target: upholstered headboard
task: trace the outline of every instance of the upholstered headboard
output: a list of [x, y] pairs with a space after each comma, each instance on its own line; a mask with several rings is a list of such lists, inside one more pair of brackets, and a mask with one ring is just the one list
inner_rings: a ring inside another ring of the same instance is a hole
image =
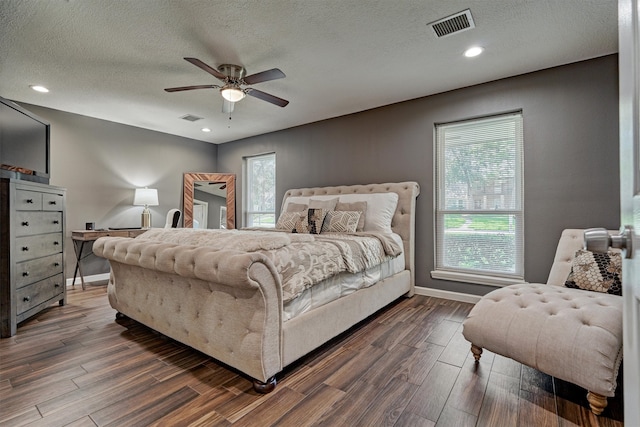
[[398, 201], [397, 206], [392, 218], [391, 227], [392, 231], [398, 234], [402, 238], [404, 246], [405, 263], [406, 269], [411, 271], [411, 285], [414, 286], [415, 280], [414, 260], [415, 242], [415, 215], [416, 199], [420, 192], [419, 184], [410, 180], [409, 182], [374, 184], [308, 188], [291, 189], [286, 192], [283, 198], [282, 207], [283, 212], [288, 197], [304, 197], [349, 194], [358, 194], [387, 193], [392, 192], [398, 194]]

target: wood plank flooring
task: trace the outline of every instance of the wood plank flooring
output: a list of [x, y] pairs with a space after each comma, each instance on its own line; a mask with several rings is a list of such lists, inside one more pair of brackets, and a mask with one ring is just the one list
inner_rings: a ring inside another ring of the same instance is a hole
[[420, 296], [400, 300], [296, 363], [279, 376], [277, 389], [269, 395], [256, 395], [249, 379], [200, 353], [166, 338], [131, 320], [115, 320], [115, 311], [108, 305], [105, 285], [91, 285], [84, 292], [78, 287], [69, 289], [67, 306], [53, 306], [21, 324], [16, 336], [0, 340], [0, 426], [301, 426], [623, 426], [622, 385], [601, 417], [596, 417], [589, 411], [584, 390], [498, 355], [485, 351], [478, 366], [474, 364], [469, 348], [461, 333], [461, 323], [471, 308], [470, 304]]

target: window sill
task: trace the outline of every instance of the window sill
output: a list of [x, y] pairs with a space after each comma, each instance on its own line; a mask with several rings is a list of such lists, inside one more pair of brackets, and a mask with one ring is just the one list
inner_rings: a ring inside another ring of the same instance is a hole
[[525, 283], [524, 279], [520, 278], [511, 278], [495, 276], [489, 276], [466, 273], [447, 271], [437, 270], [435, 271], [431, 271], [431, 278], [436, 279], [447, 280], [461, 282], [493, 286], [502, 287], [518, 283]]

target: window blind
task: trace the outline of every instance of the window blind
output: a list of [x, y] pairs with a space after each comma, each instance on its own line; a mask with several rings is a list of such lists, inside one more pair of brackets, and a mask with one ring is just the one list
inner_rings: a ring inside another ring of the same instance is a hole
[[246, 198], [245, 225], [249, 227], [275, 227], [276, 222], [275, 215], [276, 179], [275, 181], [276, 165], [276, 158], [275, 153], [249, 157], [245, 158], [246, 172]]
[[435, 218], [436, 240], [436, 270], [520, 279], [524, 278], [523, 233], [523, 125], [521, 112], [461, 122], [436, 125], [436, 213]]

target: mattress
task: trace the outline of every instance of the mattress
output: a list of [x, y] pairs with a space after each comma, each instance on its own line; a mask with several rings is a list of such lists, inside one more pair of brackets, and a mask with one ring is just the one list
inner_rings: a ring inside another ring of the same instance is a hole
[[[370, 287], [381, 280], [399, 273], [405, 269], [405, 257], [401, 255], [390, 259], [381, 264], [368, 269], [359, 273], [355, 273], [343, 272], [337, 275], [324, 280], [307, 289], [294, 299], [285, 303], [283, 307], [283, 323], [299, 315], [355, 292], [360, 289]], [[399, 245], [403, 245], [400, 235], [394, 234], [393, 238]]]

